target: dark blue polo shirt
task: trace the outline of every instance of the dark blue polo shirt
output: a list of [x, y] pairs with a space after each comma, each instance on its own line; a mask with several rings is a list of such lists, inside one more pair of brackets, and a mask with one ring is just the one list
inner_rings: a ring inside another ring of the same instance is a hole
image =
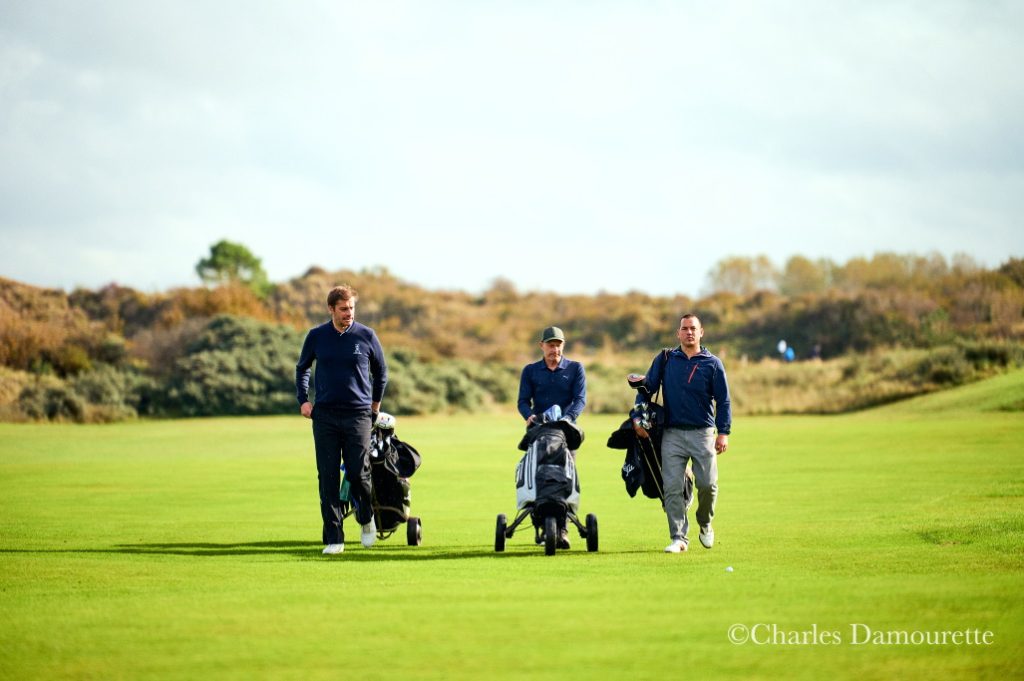
[[[666, 411], [666, 425], [670, 427], [715, 427], [720, 434], [729, 434], [731, 429], [731, 408], [728, 385], [724, 366], [720, 359], [701, 346], [700, 352], [690, 358], [678, 347], [668, 352], [667, 359], [660, 353], [655, 358], [646, 376], [646, 384], [652, 394], [662, 389], [664, 406]], [[637, 401], [638, 405], [644, 398], [638, 392]]]
[[560, 405], [563, 415], [576, 421], [586, 405], [586, 380], [584, 368], [581, 363], [563, 357], [554, 371], [548, 369], [544, 360], [524, 366], [521, 376], [517, 408], [525, 420], [532, 414], [540, 415], [554, 404]]
[[316, 361], [315, 382], [315, 404], [350, 410], [371, 409], [371, 402], [381, 402], [387, 382], [387, 368], [382, 347], [373, 329], [354, 321], [345, 332], [339, 332], [329, 321], [308, 331], [296, 367], [296, 396], [300, 405], [308, 401], [309, 378], [312, 365]]

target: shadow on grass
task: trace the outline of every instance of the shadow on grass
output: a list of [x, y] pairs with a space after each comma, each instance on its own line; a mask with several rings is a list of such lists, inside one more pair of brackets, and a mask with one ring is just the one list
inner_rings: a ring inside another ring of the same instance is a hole
[[[303, 541], [260, 541], [256, 542], [222, 543], [202, 542], [118, 544], [109, 548], [38, 550], [17, 550], [12, 552], [72, 553], [99, 553], [133, 555], [163, 555], [197, 557], [258, 556], [268, 557], [287, 556], [305, 560], [382, 561], [408, 561], [457, 560], [477, 558], [511, 559], [543, 555], [543, 547], [525, 544], [521, 547], [509, 548], [503, 553], [494, 552], [492, 545], [470, 548], [463, 546], [408, 546], [403, 543], [389, 544], [380, 541], [372, 548], [366, 549], [357, 542], [353, 545], [347, 544], [345, 552], [339, 555], [329, 556], [321, 555], [322, 544]], [[584, 549], [557, 552], [582, 555], [588, 552]]]
[[[264, 557], [285, 556], [305, 560], [330, 560], [355, 562], [372, 561], [417, 561], [489, 558], [504, 560], [544, 555], [543, 547], [525, 543], [521, 546], [507, 547], [505, 552], [495, 552], [492, 545], [469, 548], [462, 546], [409, 546], [403, 543], [388, 544], [380, 541], [372, 548], [366, 549], [358, 543], [347, 545], [344, 554], [329, 556], [322, 555], [322, 545], [314, 542], [284, 540], [229, 543], [199, 542], [116, 544], [109, 548], [0, 549], [0, 553], [118, 554], [127, 555], [157, 555], [201, 557], [260, 556]], [[588, 555], [583, 547], [566, 551], [558, 551], [556, 555]]]

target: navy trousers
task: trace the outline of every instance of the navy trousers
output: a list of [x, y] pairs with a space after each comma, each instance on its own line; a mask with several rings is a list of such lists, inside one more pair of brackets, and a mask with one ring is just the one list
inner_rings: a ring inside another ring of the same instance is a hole
[[343, 543], [344, 539], [342, 503], [339, 497], [341, 481], [340, 466], [343, 459], [350, 486], [350, 499], [353, 505], [356, 519], [360, 525], [369, 523], [373, 516], [371, 503], [372, 487], [370, 467], [370, 434], [372, 418], [370, 409], [358, 411], [332, 409], [325, 405], [314, 405], [312, 419], [319, 487], [320, 506], [323, 523], [322, 541], [325, 545]]

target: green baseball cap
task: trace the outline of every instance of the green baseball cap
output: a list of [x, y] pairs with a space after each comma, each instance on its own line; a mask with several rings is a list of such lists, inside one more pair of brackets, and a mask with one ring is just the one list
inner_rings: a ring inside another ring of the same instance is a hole
[[553, 340], [558, 340], [565, 341], [565, 337], [563, 332], [559, 327], [553, 326], [545, 328], [542, 334], [541, 342], [547, 342]]

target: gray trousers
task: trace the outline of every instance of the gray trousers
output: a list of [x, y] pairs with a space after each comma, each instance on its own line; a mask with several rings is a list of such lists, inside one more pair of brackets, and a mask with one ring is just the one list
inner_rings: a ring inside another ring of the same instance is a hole
[[665, 504], [664, 505], [668, 521], [670, 539], [688, 542], [689, 525], [683, 492], [687, 463], [691, 460], [697, 494], [696, 520], [700, 526], [709, 525], [713, 517], [718, 488], [717, 456], [714, 448], [715, 432], [713, 428], [690, 430], [669, 427], [665, 429], [661, 449]]

